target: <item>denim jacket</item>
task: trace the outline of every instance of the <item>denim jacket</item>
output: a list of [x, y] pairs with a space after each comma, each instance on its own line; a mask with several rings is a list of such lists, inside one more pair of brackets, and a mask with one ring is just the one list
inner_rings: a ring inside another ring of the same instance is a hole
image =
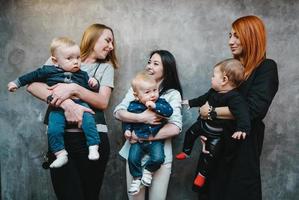
[[[155, 136], [157, 132], [161, 129], [166, 122], [166, 120], [164, 120], [164, 122], [160, 124], [156, 125], [152, 125], [143, 123], [123, 123], [123, 127], [124, 131], [127, 130], [133, 131], [133, 129], [138, 138], [148, 138], [150, 134], [151, 135]], [[155, 103], [156, 104], [156, 108], [151, 111], [153, 111], [159, 115], [163, 116], [164, 117], [169, 117], [172, 115], [173, 111], [172, 107], [170, 105], [165, 99], [159, 98], [158, 99]], [[141, 113], [147, 109], [148, 109], [146, 106], [138, 101], [132, 101], [129, 105], [128, 109], [126, 109], [130, 112], [135, 113]]]

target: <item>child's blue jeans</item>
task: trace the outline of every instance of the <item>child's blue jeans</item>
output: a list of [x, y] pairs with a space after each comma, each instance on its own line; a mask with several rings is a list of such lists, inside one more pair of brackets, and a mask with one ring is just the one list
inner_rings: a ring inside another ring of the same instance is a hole
[[[52, 111], [51, 111], [49, 115], [48, 130], [48, 141], [50, 149], [53, 153], [57, 152], [65, 148], [64, 145], [64, 136], [66, 123], [67, 123], [65, 118], [64, 111], [61, 109], [56, 109]], [[82, 127], [81, 127], [85, 135], [88, 147], [89, 146], [93, 145], [97, 145], [101, 142], [100, 141], [99, 135], [97, 130], [95, 120], [93, 114], [86, 112], [84, 112], [82, 122]], [[87, 104], [79, 100], [75, 100], [75, 102], [85, 107], [90, 108]]]
[[142, 170], [141, 161], [144, 155], [147, 154], [149, 155], [149, 160], [145, 163], [145, 167], [148, 171], [153, 172], [159, 169], [161, 165], [162, 164], [163, 164], [165, 159], [164, 150], [164, 141], [160, 140], [162, 141], [145, 141], [141, 143], [138, 142], [131, 145], [129, 153], [128, 161], [129, 167], [130, 172], [133, 177], [136, 178], [142, 177]]

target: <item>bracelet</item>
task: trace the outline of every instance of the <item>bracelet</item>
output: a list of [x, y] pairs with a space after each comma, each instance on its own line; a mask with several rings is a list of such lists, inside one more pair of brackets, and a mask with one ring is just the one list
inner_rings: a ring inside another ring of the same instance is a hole
[[53, 99], [52, 93], [51, 95], [49, 95], [46, 99], [46, 103], [49, 104], [50, 104]]
[[217, 117], [217, 112], [216, 112], [214, 107], [210, 106], [209, 108], [208, 117], [209, 120], [215, 120]]

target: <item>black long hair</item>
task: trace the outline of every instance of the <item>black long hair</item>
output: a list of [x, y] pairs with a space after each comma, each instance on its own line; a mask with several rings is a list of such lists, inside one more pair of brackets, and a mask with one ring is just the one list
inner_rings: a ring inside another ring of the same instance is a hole
[[176, 62], [175, 58], [174, 57], [169, 51], [165, 50], [156, 50], [151, 52], [150, 57], [151, 58], [154, 54], [158, 54], [161, 58], [162, 63], [163, 67], [163, 80], [161, 84], [162, 86], [162, 90], [160, 91], [160, 95], [164, 93], [168, 90], [171, 89], [175, 89], [179, 91], [182, 97], [183, 95], [183, 94], [180, 82], [177, 71]]

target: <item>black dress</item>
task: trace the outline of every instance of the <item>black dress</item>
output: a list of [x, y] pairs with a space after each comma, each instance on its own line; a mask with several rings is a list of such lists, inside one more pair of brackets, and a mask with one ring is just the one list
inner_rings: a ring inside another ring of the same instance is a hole
[[278, 75], [276, 62], [270, 59], [265, 59], [260, 65], [239, 88], [240, 93], [243, 95], [248, 103], [252, 127], [250, 135], [244, 140], [240, 141], [238, 148], [231, 152], [228, 151], [230, 145], [233, 141], [233, 139], [227, 135], [224, 140], [223, 151], [218, 161], [216, 169], [213, 174], [211, 174], [205, 187], [199, 191], [199, 199], [220, 200], [262, 200], [260, 169], [260, 160], [259, 160], [262, 148], [264, 135], [265, 126], [262, 120], [263, 120], [278, 89]]

